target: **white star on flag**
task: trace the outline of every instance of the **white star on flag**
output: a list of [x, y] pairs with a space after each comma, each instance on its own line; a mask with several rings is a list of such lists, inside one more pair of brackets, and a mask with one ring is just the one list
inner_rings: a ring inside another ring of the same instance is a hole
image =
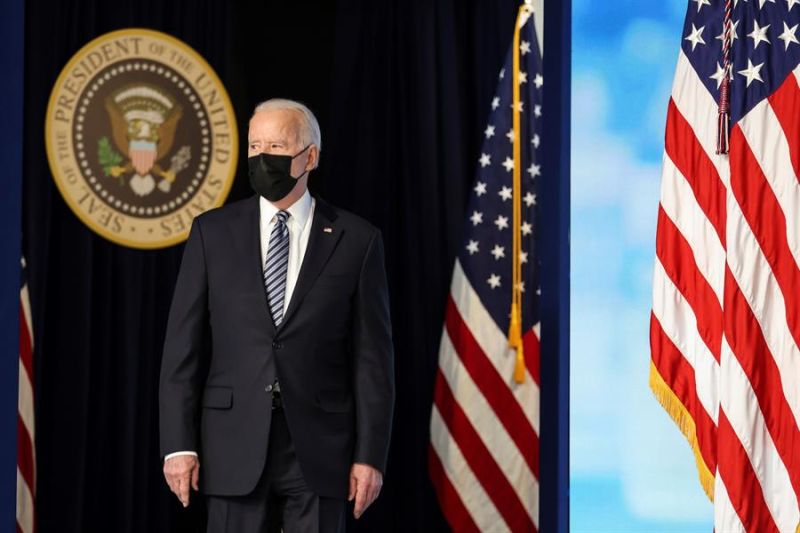
[[538, 134], [534, 134], [532, 141], [531, 141], [535, 148], [538, 148], [540, 144], [540, 138]]
[[509, 130], [505, 136], [509, 139], [509, 142], [513, 143], [515, 136], [513, 128]]
[[498, 108], [500, 104], [500, 100], [499, 97], [494, 97], [491, 104], [492, 109], [494, 110]]
[[537, 89], [541, 88], [543, 84], [543, 78], [541, 74], [536, 74], [535, 78], [534, 79], [534, 83]]
[[498, 193], [498, 194], [503, 200], [503, 201], [511, 199], [513, 195], [511, 187], [504, 186]]
[[[740, 21], [732, 22], [731, 33], [731, 43], [738, 39], [737, 30], [738, 25]], [[716, 36], [717, 40], [723, 41], [725, 37], [725, 28], [723, 23], [722, 31], [720, 35]], [[800, 1], [800, 0], [794, 0], [796, 1]]]
[[525, 83], [527, 83], [527, 73], [525, 72], [520, 71], [519, 74], [519, 82], [520, 84]]
[[503, 247], [499, 245], [495, 245], [493, 249], [490, 253], [494, 256], [495, 260], [499, 260], [505, 256], [504, 251], [504, 247]]
[[725, 71], [718, 61], [715, 74], [711, 75], [710, 78], [716, 80], [718, 90], [721, 85], [721, 83], [725, 75]]
[[498, 231], [504, 229], [508, 227], [508, 217], [505, 217], [501, 215], [499, 215], [495, 221], [494, 220], [494, 224], [498, 227]]
[[705, 26], [701, 26], [698, 30], [692, 22], [692, 30], [689, 35], [683, 39], [692, 42], [692, 50], [693, 52], [698, 44], [706, 44], [702, 37], [702, 33], [704, 30]]
[[526, 41], [522, 40], [520, 43], [520, 52], [523, 56], [524, 55], [531, 52], [530, 43]]
[[521, 231], [523, 235], [528, 235], [532, 233], [532, 225], [528, 222], [523, 222], [521, 225]]
[[537, 117], [541, 117], [541, 105], [538, 105], [538, 104], [534, 106], [534, 115]]
[[514, 167], [514, 160], [509, 157], [507, 157], [503, 163], [503, 165], [508, 172], [512, 171]]
[[759, 9], [763, 8], [765, 2], [775, 3], [775, 0], [759, 0]]
[[519, 256], [521, 265], [527, 263], [528, 259], [528, 253], [524, 251], [520, 251]]
[[487, 283], [490, 285], [492, 289], [499, 287], [501, 284], [500, 277], [495, 274], [493, 272], [487, 280]]
[[541, 166], [534, 163], [532, 163], [530, 167], [526, 171], [530, 174], [532, 178], [535, 177], [539, 176], [541, 173]]
[[797, 4], [800, 4], [800, 0], [786, 0], [787, 2], [787, 10], [790, 11], [791, 11], [793, 7]]
[[470, 219], [473, 224], [473, 226], [477, 226], [479, 224], [483, 222], [483, 216], [482, 212], [474, 211], [472, 215], [471, 214]]
[[754, 79], [759, 81], [763, 83], [763, 80], [760, 75], [760, 71], [764, 64], [763, 62], [758, 65], [754, 66], [748, 57], [748, 68], [738, 71], [739, 74], [745, 76], [747, 80], [746, 86], [748, 87]]
[[467, 246], [466, 247], [467, 251], [472, 255], [478, 252], [479, 251], [478, 242], [474, 240], [470, 240]]
[[491, 163], [491, 158], [490, 154], [482, 153], [479, 162], [482, 168], [486, 168], [485, 167], [490, 165]]
[[769, 40], [766, 36], [766, 32], [770, 26], [770, 23], [763, 27], [759, 27], [757, 20], [753, 20], [754, 28], [752, 32], [747, 36], [754, 40], [754, 49], [757, 49], [759, 44], [762, 42], [766, 42], [767, 44], [771, 44]]
[[487, 187], [486, 183], [479, 181], [478, 180], [474, 188], [474, 190], [479, 198], [482, 195], [487, 193]]
[[779, 39], [783, 40], [785, 44], [785, 50], [788, 50], [789, 45], [793, 43], [796, 44], [800, 44], [796, 36], [796, 32], [799, 24], [795, 24], [792, 28], [789, 28], [785, 21], [783, 23], [784, 27], [784, 31], [779, 37]]
[[527, 207], [530, 207], [535, 204], [535, 196], [531, 192], [527, 192], [525, 196], [524, 195], [523, 200]]
[[701, 8], [705, 5], [709, 5], [710, 7], [710, 3], [709, 0], [691, 0], [697, 3], [697, 11], [699, 12]]
[[487, 127], [484, 133], [487, 139], [495, 135], [495, 126], [491, 125], [487, 125]]

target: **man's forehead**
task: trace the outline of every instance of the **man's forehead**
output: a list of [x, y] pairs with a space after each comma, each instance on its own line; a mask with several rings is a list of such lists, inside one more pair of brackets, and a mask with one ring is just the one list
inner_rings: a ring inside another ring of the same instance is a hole
[[297, 134], [300, 129], [300, 118], [294, 110], [278, 109], [270, 109], [257, 112], [250, 118], [250, 130], [271, 130], [287, 134]]

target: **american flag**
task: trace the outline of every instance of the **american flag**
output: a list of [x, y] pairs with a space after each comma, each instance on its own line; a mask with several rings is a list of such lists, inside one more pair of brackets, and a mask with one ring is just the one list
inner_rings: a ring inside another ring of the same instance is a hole
[[[694, 452], [702, 485], [713, 502], [716, 532], [800, 532], [800, 279], [800, 38], [800, 0], [690, 0], [667, 118], [666, 141], [657, 234], [653, 309], [651, 319], [651, 388], [687, 437]], [[729, 154], [717, 155], [718, 107], [726, 69], [730, 85], [730, 121]], [[725, 68], [723, 20], [729, 20], [730, 69]]]
[[[536, 184], [542, 172], [536, 154], [540, 142], [542, 78], [542, 60], [530, 7], [521, 7], [514, 39], [499, 77], [477, 169], [477, 175], [469, 202], [464, 240], [456, 259], [440, 347], [430, 430], [429, 471], [445, 517], [454, 531], [537, 531], [539, 520], [539, 337], [537, 260], [535, 256]], [[517, 279], [521, 308], [521, 334], [524, 359], [517, 367], [517, 350], [508, 346], [515, 273], [512, 268], [515, 257], [520, 267]], [[515, 81], [519, 91], [515, 98], [513, 89]], [[514, 113], [520, 118], [515, 128]], [[515, 202], [519, 213], [515, 221]], [[518, 236], [516, 249], [513, 234]]]
[[34, 411], [33, 406], [33, 335], [25, 262], [23, 258], [20, 294], [20, 308], [19, 321], [20, 327], [18, 405], [17, 438], [17, 484], [16, 507], [16, 529], [18, 533], [31, 533], [35, 531], [34, 505], [35, 489]]

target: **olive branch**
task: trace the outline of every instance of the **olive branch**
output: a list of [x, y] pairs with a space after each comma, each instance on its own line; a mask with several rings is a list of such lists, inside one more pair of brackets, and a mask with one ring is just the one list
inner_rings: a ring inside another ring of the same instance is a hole
[[123, 162], [123, 158], [112, 146], [107, 136], [103, 136], [98, 141], [98, 163], [102, 166], [104, 174], [107, 176], [119, 177], [119, 165]]

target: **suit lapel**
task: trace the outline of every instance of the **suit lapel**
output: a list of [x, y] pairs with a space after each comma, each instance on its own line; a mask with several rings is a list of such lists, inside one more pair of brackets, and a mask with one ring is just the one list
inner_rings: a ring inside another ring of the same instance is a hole
[[337, 216], [334, 210], [317, 197], [309, 239], [296, 284], [286, 312], [280, 326], [278, 328], [278, 333], [289, 322], [300, 303], [319, 275], [342, 235], [343, 230], [336, 225], [335, 221]]
[[259, 196], [255, 195], [251, 199], [247, 200], [248, 204], [244, 212], [244, 219], [242, 223], [243, 229], [234, 228], [234, 236], [242, 235], [244, 242], [241, 248], [242, 264], [245, 265], [248, 282], [252, 287], [252, 291], [257, 291], [262, 297], [258, 300], [264, 304], [258, 312], [263, 312], [270, 335], [274, 336], [275, 326], [270, 314], [263, 276], [263, 267], [261, 260], [260, 217]]

